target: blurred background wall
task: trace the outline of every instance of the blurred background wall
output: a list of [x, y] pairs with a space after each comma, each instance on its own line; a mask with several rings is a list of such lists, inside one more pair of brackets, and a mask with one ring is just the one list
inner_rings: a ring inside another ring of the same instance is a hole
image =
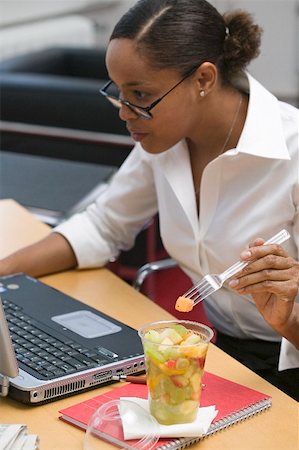
[[[123, 13], [136, 1], [134, 0], [0, 0], [0, 60], [30, 51], [57, 45], [70, 46], [105, 47], [114, 24]], [[212, 0], [211, 2], [221, 11], [233, 9], [245, 9], [251, 12], [264, 30], [261, 55], [249, 68], [250, 72], [279, 97], [298, 105], [299, 91], [299, 0]]]

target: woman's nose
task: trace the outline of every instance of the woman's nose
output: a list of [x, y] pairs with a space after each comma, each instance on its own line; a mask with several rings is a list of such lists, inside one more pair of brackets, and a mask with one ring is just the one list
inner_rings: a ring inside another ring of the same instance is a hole
[[131, 108], [124, 104], [122, 104], [119, 110], [119, 116], [121, 120], [126, 121], [133, 119], [136, 119], [137, 115]]

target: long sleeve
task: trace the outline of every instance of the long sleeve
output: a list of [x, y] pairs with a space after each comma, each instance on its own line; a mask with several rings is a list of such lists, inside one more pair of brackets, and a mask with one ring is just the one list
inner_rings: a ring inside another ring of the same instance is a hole
[[96, 202], [92, 204], [82, 213], [75, 215], [65, 222], [54, 229], [54, 232], [59, 232], [69, 241], [75, 253], [80, 268], [94, 267], [101, 266], [117, 257], [121, 250], [126, 250], [132, 247], [136, 236], [157, 211], [157, 203], [152, 171], [144, 152], [138, 144], [132, 151], [112, 180], [108, 187], [99, 197]]

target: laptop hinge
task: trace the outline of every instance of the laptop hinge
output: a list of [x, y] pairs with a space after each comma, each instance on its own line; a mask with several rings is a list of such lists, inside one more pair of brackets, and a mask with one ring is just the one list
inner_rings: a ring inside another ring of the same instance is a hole
[[9, 377], [5, 376], [4, 377], [1, 373], [0, 375], [0, 396], [2, 397], [6, 397], [8, 395], [9, 387]]

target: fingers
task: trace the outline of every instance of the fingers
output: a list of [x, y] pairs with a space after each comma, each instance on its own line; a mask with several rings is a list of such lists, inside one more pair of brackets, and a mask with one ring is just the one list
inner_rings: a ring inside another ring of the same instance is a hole
[[281, 300], [289, 301], [293, 301], [298, 292], [298, 286], [295, 280], [291, 279], [288, 279], [284, 281], [271, 279], [268, 279], [252, 283], [252, 280], [248, 285], [249, 277], [246, 283], [241, 280], [237, 280], [237, 284], [232, 286], [240, 295], [249, 294], [253, 295], [257, 294], [266, 293], [276, 294]]
[[241, 271], [235, 275], [233, 282], [229, 284], [236, 288], [238, 282], [239, 286], [245, 287], [250, 284], [254, 284], [263, 281], [271, 280], [276, 281], [285, 281], [292, 278], [299, 279], [299, 265], [292, 257], [282, 257], [271, 254], [252, 262]]
[[249, 247], [251, 247], [263, 245], [265, 241], [261, 238], [258, 238], [256, 239], [252, 242], [250, 242]]
[[234, 279], [230, 281], [229, 286], [237, 291], [241, 294], [249, 293], [253, 295], [266, 292], [275, 294], [279, 296], [285, 296], [285, 298], [292, 298], [297, 295], [299, 282], [299, 263], [289, 256], [287, 252], [280, 245], [274, 244], [268, 244], [262, 245], [264, 241], [259, 238], [252, 242], [249, 248], [241, 253], [241, 258], [250, 263], [241, 271], [235, 275]]
[[[281, 273], [281, 276], [283, 276], [283, 271], [296, 267], [297, 262], [292, 258], [288, 256], [286, 257], [269, 254], [259, 259], [254, 261], [249, 264], [241, 271], [235, 275], [235, 278], [241, 278], [251, 274], [255, 274], [263, 272], [262, 274], [266, 279], [271, 278], [271, 275], [276, 277], [277, 274], [274, 274], [274, 272]], [[280, 279], [285, 279], [284, 277]]]
[[249, 249], [245, 250], [241, 253], [241, 258], [245, 261], [251, 261], [256, 260], [270, 254], [280, 256], [288, 256], [287, 252], [280, 245], [276, 244], [268, 244], [262, 245], [264, 241], [261, 239], [256, 239], [251, 245]]

